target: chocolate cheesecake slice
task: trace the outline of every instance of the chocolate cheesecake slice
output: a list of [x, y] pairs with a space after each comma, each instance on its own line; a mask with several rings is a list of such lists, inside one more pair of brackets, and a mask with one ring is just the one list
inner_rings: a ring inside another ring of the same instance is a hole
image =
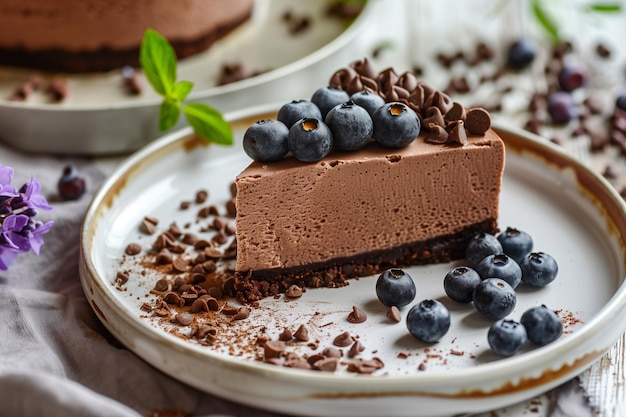
[[236, 220], [238, 250], [236, 268], [236, 287], [240, 298], [250, 301], [282, 292], [292, 284], [309, 287], [344, 285], [345, 279], [377, 273], [390, 267], [445, 262], [463, 257], [467, 239], [479, 232], [496, 233], [501, 182], [504, 165], [504, 146], [502, 140], [490, 129], [484, 136], [470, 137], [464, 146], [435, 145], [427, 143], [421, 137], [403, 149], [390, 150], [371, 142], [366, 149], [353, 153], [333, 153], [317, 163], [306, 164], [290, 159], [270, 164], [253, 163], [237, 177]]
[[329, 83], [350, 93], [364, 89], [384, 97], [387, 102], [400, 102], [414, 110], [422, 125], [421, 134], [407, 146], [399, 148], [382, 147], [374, 138], [362, 149], [352, 152], [332, 151], [321, 160], [311, 163], [300, 162], [291, 154], [279, 161], [270, 163], [254, 162], [236, 177], [236, 223], [237, 255], [235, 273], [235, 294], [245, 303], [281, 293], [294, 284], [303, 287], [342, 287], [349, 278], [376, 274], [388, 268], [444, 262], [464, 258], [467, 241], [478, 232], [496, 234], [500, 193], [505, 157], [504, 143], [491, 128], [489, 114], [481, 109], [467, 109], [444, 94], [418, 81], [409, 73], [398, 76], [391, 70], [376, 73], [363, 61], [335, 73]]

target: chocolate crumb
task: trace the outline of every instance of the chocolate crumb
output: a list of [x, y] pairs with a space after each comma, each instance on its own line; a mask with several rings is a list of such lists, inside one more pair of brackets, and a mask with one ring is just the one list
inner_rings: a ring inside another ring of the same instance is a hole
[[196, 204], [203, 204], [207, 199], [209, 195], [208, 191], [204, 190], [200, 190], [196, 192], [195, 201]]

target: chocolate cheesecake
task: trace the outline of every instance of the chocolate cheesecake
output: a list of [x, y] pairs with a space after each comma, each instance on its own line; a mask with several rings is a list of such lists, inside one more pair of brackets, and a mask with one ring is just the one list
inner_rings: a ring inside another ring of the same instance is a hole
[[[303, 163], [290, 156], [273, 163], [254, 162], [236, 177], [236, 223], [237, 251], [235, 288], [241, 301], [252, 301], [283, 292], [293, 284], [303, 287], [327, 287], [344, 286], [348, 278], [376, 274], [388, 268], [442, 262], [463, 258], [467, 241], [478, 232], [496, 233], [500, 192], [505, 154], [504, 143], [484, 122], [484, 112], [467, 109], [453, 110], [454, 103], [438, 104], [449, 112], [456, 112], [459, 118], [444, 120], [436, 127], [426, 115], [434, 112], [412, 102], [426, 128], [407, 146], [396, 149], [386, 148], [373, 141], [357, 152], [334, 151], [315, 163]], [[432, 94], [426, 93], [426, 99], [433, 108]]]

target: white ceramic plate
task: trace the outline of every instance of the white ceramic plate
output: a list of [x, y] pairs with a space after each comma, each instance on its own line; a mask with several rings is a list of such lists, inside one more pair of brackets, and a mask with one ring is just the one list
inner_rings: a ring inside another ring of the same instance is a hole
[[[326, 15], [327, 1], [258, 0], [253, 18], [205, 52], [179, 62], [178, 78], [192, 81], [195, 85], [188, 101], [205, 102], [224, 112], [250, 107], [249, 101], [252, 96], [257, 103], [288, 101], [295, 97], [309, 98], [314, 86], [325, 85], [331, 72], [355, 59], [362, 58], [371, 50], [370, 40], [364, 32], [366, 28], [372, 29], [377, 24], [371, 20], [380, 16], [380, 11], [389, 0], [375, 0], [369, 3], [357, 19], [346, 29], [347, 21]], [[71, 94], [60, 104], [49, 104], [44, 93], [33, 94], [26, 103], [14, 102], [7, 100], [16, 88], [31, 77], [34, 71], [6, 68], [0, 68], [0, 140], [24, 151], [70, 154], [113, 154], [133, 151], [161, 135], [157, 128], [160, 99], [146, 81], [141, 96], [131, 96], [124, 93], [120, 70], [109, 73], [66, 75]], [[222, 86], [215, 85], [224, 63], [241, 63], [250, 71], [270, 70], [254, 77]], [[308, 30], [292, 36], [282, 17], [284, 12], [289, 10], [297, 17], [308, 16], [312, 22]], [[184, 116], [178, 127], [184, 126]]]
[[[608, 183], [546, 141], [517, 130], [498, 128], [507, 145], [507, 158], [501, 201], [499, 227], [515, 226], [532, 234], [536, 249], [550, 253], [557, 259], [560, 269], [557, 280], [544, 289], [532, 290], [520, 287], [517, 307], [510, 317], [517, 320], [527, 308], [543, 304], [559, 312], [566, 328], [561, 340], [541, 348], [526, 347], [523, 353], [510, 358], [499, 358], [490, 351], [485, 338], [490, 322], [472, 309], [471, 305], [458, 305], [446, 299], [441, 280], [453, 264], [407, 268], [417, 283], [418, 299], [434, 298], [446, 303], [452, 314], [452, 328], [437, 344], [423, 344], [408, 335], [404, 322], [393, 324], [386, 316], [386, 309], [377, 301], [374, 290], [375, 276], [352, 281], [344, 288], [308, 290], [300, 299], [289, 301], [282, 297], [263, 300], [245, 320], [218, 319], [222, 326], [214, 347], [203, 346], [184, 336], [190, 328], [158, 319], [141, 309], [141, 305], [154, 299], [150, 292], [160, 275], [141, 266], [141, 257], [122, 258], [126, 246], [133, 241], [148, 249], [155, 237], [141, 233], [140, 224], [146, 214], [159, 220], [159, 230], [167, 229], [172, 220], [195, 231], [208, 221], [196, 219], [199, 205], [180, 211], [179, 202], [192, 199], [198, 189], [208, 189], [211, 203], [220, 208], [230, 198], [229, 187], [237, 173], [250, 162], [241, 149], [241, 135], [251, 122], [269, 116], [256, 110], [231, 115], [238, 143], [233, 147], [204, 146], [185, 129], [160, 139], [129, 158], [100, 189], [87, 212], [81, 236], [81, 277], [84, 290], [102, 323], [131, 350], [162, 371], [201, 390], [261, 408], [298, 415], [367, 416], [441, 416], [492, 410], [533, 397], [580, 373], [603, 355], [626, 329], [626, 289], [624, 285], [626, 217], [624, 202]], [[289, 344], [288, 350], [308, 355], [330, 345], [334, 337], [345, 331], [358, 337], [365, 349], [358, 357], [382, 359], [385, 368], [369, 376], [347, 372], [344, 365], [335, 373], [285, 368], [256, 361], [259, 349], [254, 343], [260, 334], [275, 339], [284, 328], [295, 331], [301, 323], [308, 327], [314, 346], [301, 342]], [[360, 324], [349, 323], [346, 318], [355, 304], [368, 314], [368, 320]], [[119, 289], [114, 283], [117, 270], [129, 273], [130, 280]]]

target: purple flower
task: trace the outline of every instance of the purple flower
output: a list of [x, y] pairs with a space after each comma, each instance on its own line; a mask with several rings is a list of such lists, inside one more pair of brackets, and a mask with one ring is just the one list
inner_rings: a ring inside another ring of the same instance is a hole
[[33, 177], [17, 191], [11, 183], [13, 179], [13, 168], [0, 165], [0, 270], [7, 270], [11, 263], [16, 259], [18, 254], [32, 249], [34, 253], [38, 255], [43, 244], [43, 235], [49, 231], [53, 225], [52, 220], [45, 223], [34, 219], [37, 213], [37, 209], [48, 210], [53, 209], [48, 204], [45, 198], [40, 193], [40, 184]]

